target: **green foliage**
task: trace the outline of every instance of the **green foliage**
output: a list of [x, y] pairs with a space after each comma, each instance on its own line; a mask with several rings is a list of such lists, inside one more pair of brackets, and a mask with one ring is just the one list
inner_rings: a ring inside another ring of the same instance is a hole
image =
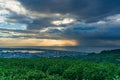
[[115, 52], [117, 53], [110, 52], [109, 54], [109, 51], [104, 51], [100, 54], [94, 54], [96, 53], [89, 55], [85, 56], [76, 58], [38, 58], [20, 59], [5, 59], [7, 58], [2, 59], [1, 57], [0, 61], [0, 80], [120, 80], [120, 62], [119, 64], [120, 55], [118, 51]]
[[50, 76], [49, 76], [43, 79], [44, 80], [65, 80], [62, 76], [54, 75]]

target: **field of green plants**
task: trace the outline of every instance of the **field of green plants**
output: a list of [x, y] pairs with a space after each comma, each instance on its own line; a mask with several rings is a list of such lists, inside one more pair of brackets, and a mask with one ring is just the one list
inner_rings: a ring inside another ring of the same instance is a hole
[[111, 53], [103, 52], [100, 54], [91, 54], [87, 56], [74, 58], [65, 57], [63, 58], [37, 58], [19, 59], [6, 59], [1, 58], [0, 61], [0, 80], [120, 80], [120, 67], [119, 60], [120, 54], [118, 53]]

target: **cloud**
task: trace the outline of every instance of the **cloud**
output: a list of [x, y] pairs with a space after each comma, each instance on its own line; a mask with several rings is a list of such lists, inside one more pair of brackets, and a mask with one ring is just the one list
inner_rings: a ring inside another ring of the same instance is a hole
[[[58, 26], [62, 26], [66, 27], [66, 26], [74, 24], [77, 21], [94, 22], [99, 21], [101, 19], [106, 17], [106, 16], [114, 14], [119, 13], [120, 6], [119, 5], [120, 1], [118, 0], [114, 1], [110, 0], [93, 0], [92, 2], [88, 0], [63, 0], [59, 1], [55, 0], [49, 0], [51, 1], [46, 0], [42, 1], [43, 0], [14, 0], [10, 1], [8, 0], [4, 0], [6, 1], [2, 1], [2, 5], [0, 6], [5, 6], [5, 10], [9, 11], [9, 12], [11, 15], [7, 17], [7, 19], [6, 21], [10, 22], [26, 24], [28, 25], [27, 29], [37, 29], [35, 30], [41, 29], [47, 27], [51, 27], [51, 26], [55, 27]], [[108, 3], [109, 1], [109, 5]], [[10, 4], [12, 5], [9, 5]]]
[[69, 44], [72, 45], [69, 41], [70, 40], [76, 40], [72, 42], [75, 42], [80, 46], [120, 46], [118, 43], [120, 42], [120, 36], [119, 38], [120, 30], [120, 8], [119, 3], [120, 5], [120, 0], [91, 0], [93, 1], [87, 0], [1, 0], [0, 3], [0, 38], [9, 38], [16, 39], [15, 43], [17, 39], [21, 39], [18, 41], [23, 41], [27, 39], [37, 39], [36, 41], [31, 40], [31, 42], [36, 42], [40, 41], [38, 39], [43, 39], [41, 40], [48, 39], [57, 40], [58, 42], [62, 44], [60, 40], [69, 40], [67, 41], [69, 42], [65, 41], [65, 45]]
[[118, 0], [115, 1], [111, 0], [95, 0], [91, 1], [87, 0], [63, 0], [59, 1], [55, 0], [49, 0], [51, 1], [46, 0], [42, 1], [43, 0], [23, 0], [19, 1], [29, 10], [31, 11], [35, 11], [39, 13], [54, 13], [65, 14], [69, 13], [69, 14], [77, 16], [79, 20], [81, 20], [85, 19], [87, 21], [93, 21], [95, 17], [96, 18], [98, 19], [98, 18], [107, 16], [113, 14], [117, 14], [115, 13], [119, 12], [120, 5], [119, 7], [119, 5], [120, 1]]
[[91, 45], [92, 46], [106, 46], [104, 45], [108, 46], [109, 45], [110, 47], [110, 44], [115, 46], [115, 45], [119, 46], [118, 45], [120, 46], [120, 45], [116, 43], [120, 41], [120, 35], [119, 37], [120, 31], [120, 24], [119, 17], [120, 19], [120, 14], [117, 14], [113, 16], [109, 16], [105, 18], [104, 19], [97, 22], [91, 23], [86, 23], [80, 22], [74, 25], [70, 26], [66, 28], [63, 34], [64, 34], [64, 37], [68, 37], [70, 39], [74, 39], [78, 41], [80, 45], [87, 46]]

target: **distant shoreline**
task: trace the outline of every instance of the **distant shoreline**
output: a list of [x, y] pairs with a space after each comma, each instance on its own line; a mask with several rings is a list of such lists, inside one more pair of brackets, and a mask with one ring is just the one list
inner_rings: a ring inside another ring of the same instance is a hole
[[45, 50], [56, 50], [65, 51], [69, 51], [82, 52], [93, 53], [91, 52], [99, 53], [104, 50], [111, 50], [116, 49], [120, 49], [119, 45], [117, 48], [117, 46], [115, 47], [86, 47], [72, 46], [25, 46], [21, 47], [17, 46], [19, 47], [0, 47], [1, 48], [9, 48], [7, 49], [12, 48], [16, 48], [21, 49], [19, 48], [25, 49], [29, 49], [40, 50], [38, 49]]

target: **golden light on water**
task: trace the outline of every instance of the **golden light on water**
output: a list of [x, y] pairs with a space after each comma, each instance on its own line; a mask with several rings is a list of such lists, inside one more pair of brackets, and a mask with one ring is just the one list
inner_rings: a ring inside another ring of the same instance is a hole
[[20, 39], [6, 38], [0, 38], [0, 45], [3, 46], [76, 46], [77, 45], [77, 41], [73, 40], [61, 40], [47, 39]]

